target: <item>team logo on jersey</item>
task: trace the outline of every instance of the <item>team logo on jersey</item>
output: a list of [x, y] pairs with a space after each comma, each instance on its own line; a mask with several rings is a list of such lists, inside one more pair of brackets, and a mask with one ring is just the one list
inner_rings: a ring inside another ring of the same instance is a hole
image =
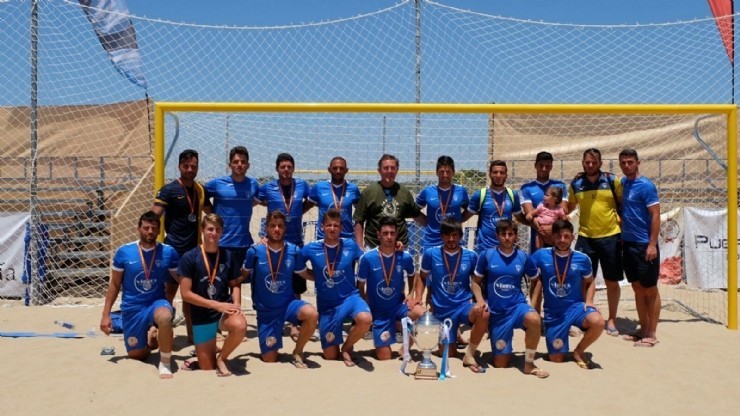
[[285, 262], [286, 267], [289, 268], [290, 268], [292, 264], [292, 260], [290, 259], [286, 259]]
[[391, 335], [389, 331], [383, 331], [380, 335], [380, 337], [383, 342], [387, 342], [390, 339]]
[[460, 267], [463, 272], [467, 271], [468, 267], [468, 264], [464, 263], [463, 262]]
[[397, 273], [401, 273], [402, 271], [402, 267], [399, 263], [399, 265], [396, 265], [396, 271]]
[[558, 338], [557, 338], [553, 340], [552, 344], [555, 349], [560, 349], [564, 346], [564, 342], [562, 339]]
[[503, 298], [509, 298], [515, 295], [519, 289], [518, 287], [510, 282], [514, 280], [512, 276], [501, 276], [495, 280], [492, 286], [494, 291], [498, 297]]
[[129, 336], [126, 341], [129, 347], [133, 347], [132, 348], [138, 345], [138, 338], [134, 336]]
[[455, 193], [454, 194], [454, 189], [452, 190], [453, 194], [453, 198], [452, 196], [453, 201], [457, 202], [459, 199], [459, 195]]
[[219, 272], [222, 273], [225, 268], [226, 265], [222, 263], [222, 264], [219, 265]]
[[516, 267], [515, 268], [517, 272], [521, 272], [522, 268], [522, 266], [518, 264], [514, 266]]
[[269, 348], [273, 347], [277, 342], [277, 339], [273, 336], [268, 336], [265, 341], [266, 346]]
[[335, 340], [335, 336], [333, 332], [328, 332], [325, 336], [326, 341], [330, 343], [334, 341]]
[[572, 264], [571, 263], [570, 268], [573, 271], [577, 271], [579, 268], [580, 267], [576, 264]]
[[155, 267], [160, 268], [161, 266], [161, 261], [159, 260], [155, 260]]
[[500, 339], [495, 342], [495, 346], [497, 350], [502, 351], [506, 348], [507, 342], [502, 339]]

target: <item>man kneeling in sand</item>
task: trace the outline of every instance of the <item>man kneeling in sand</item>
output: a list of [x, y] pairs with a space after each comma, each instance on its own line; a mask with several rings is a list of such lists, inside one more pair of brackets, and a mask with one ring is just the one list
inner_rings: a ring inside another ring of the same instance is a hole
[[[145, 360], [153, 349], [160, 348], [159, 377], [165, 379], [172, 378], [171, 365], [171, 356], [173, 341], [173, 310], [165, 295], [165, 283], [168, 272], [175, 278], [179, 259], [176, 251], [169, 245], [157, 243], [156, 239], [160, 230], [160, 219], [154, 212], [148, 211], [141, 216], [138, 223], [139, 241], [124, 244], [116, 252], [111, 265], [112, 270], [99, 329], [108, 335], [112, 328], [110, 313], [113, 305], [122, 289], [121, 311], [125, 345], [130, 358]], [[156, 324], [158, 329], [153, 328], [152, 324]]]

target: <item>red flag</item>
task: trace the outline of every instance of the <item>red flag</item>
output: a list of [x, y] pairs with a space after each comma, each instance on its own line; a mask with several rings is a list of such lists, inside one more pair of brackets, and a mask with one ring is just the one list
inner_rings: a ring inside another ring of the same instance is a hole
[[714, 17], [724, 45], [730, 61], [734, 65], [734, 4], [733, 0], [708, 0], [709, 5]]

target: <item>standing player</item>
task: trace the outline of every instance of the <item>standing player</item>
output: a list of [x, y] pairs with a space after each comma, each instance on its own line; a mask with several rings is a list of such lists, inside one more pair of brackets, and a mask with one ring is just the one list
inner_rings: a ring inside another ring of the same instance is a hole
[[640, 328], [637, 334], [626, 337], [635, 340], [635, 346], [654, 347], [658, 342], [656, 334], [661, 308], [661, 300], [657, 285], [659, 274], [660, 255], [657, 241], [660, 230], [660, 204], [657, 189], [651, 181], [639, 173], [640, 160], [635, 149], [626, 149], [619, 153], [620, 168], [625, 176], [621, 180], [623, 189], [622, 208], [622, 236], [625, 273], [635, 293], [635, 299]]
[[442, 245], [440, 228], [443, 221], [448, 218], [453, 218], [463, 223], [473, 215], [467, 209], [469, 203], [467, 189], [452, 182], [455, 174], [454, 160], [449, 156], [442, 156], [438, 157], [436, 168], [438, 183], [425, 188], [416, 198], [417, 205], [421, 208], [427, 207], [427, 221], [422, 246], [423, 250]]
[[424, 313], [424, 308], [410, 296], [404, 297], [405, 280], [412, 280], [414, 275], [414, 268], [413, 259], [407, 251], [396, 251], [397, 236], [395, 219], [391, 217], [385, 217], [380, 220], [378, 235], [380, 246], [364, 254], [360, 259], [358, 275], [358, 283], [360, 294], [369, 304], [373, 319], [372, 327], [376, 356], [379, 360], [389, 360], [392, 356], [391, 345], [395, 343], [396, 328], [401, 319], [408, 317], [415, 321]]
[[[534, 165], [536, 172], [536, 176], [535, 180], [525, 183], [521, 188], [521, 205], [525, 216], [530, 214], [539, 204], [544, 202], [544, 197], [548, 188], [553, 187], [557, 187], [562, 189], [562, 200], [559, 205], [567, 215], [568, 211], [568, 187], [564, 182], [550, 178], [554, 159], [551, 153], [543, 151], [537, 154]], [[538, 234], [542, 237], [547, 239], [552, 233], [552, 228], [551, 224], [544, 225], [537, 221], [531, 221], [530, 244], [530, 254], [536, 252], [536, 237]]]
[[[185, 253], [198, 245], [200, 236], [199, 219], [204, 212], [210, 212], [211, 208], [210, 200], [206, 197], [204, 189], [195, 179], [197, 175], [199, 166], [199, 155], [195, 150], [187, 149], [179, 154], [178, 168], [181, 177], [163, 187], [157, 193], [152, 209], [160, 218], [164, 213], [165, 219], [164, 224], [166, 235], [164, 242], [173, 247], [181, 258]], [[188, 342], [193, 343], [192, 324], [190, 313], [190, 305], [184, 301], [182, 307], [185, 318]], [[168, 299], [172, 302], [177, 292], [179, 279], [168, 279], [166, 287]]]
[[[314, 205], [318, 206], [318, 218], [322, 218], [328, 209], [335, 208], [341, 211], [342, 215], [342, 223], [341, 238], [354, 238], [354, 230], [352, 221], [353, 207], [359, 201], [360, 195], [359, 188], [355, 184], [347, 182], [345, 178], [348, 171], [346, 159], [338, 156], [332, 159], [328, 168], [331, 178], [329, 181], [324, 181], [318, 182], [311, 188], [307, 199]], [[322, 228], [317, 226], [316, 239], [318, 240], [324, 237]]]
[[[160, 348], [159, 374], [160, 378], [172, 378], [171, 365], [171, 355], [173, 343], [173, 330], [172, 326], [173, 310], [165, 295], [165, 281], [176, 274], [178, 258], [176, 251], [168, 245], [157, 243], [156, 239], [160, 230], [160, 219], [156, 213], [149, 211], [140, 216], [138, 224], [139, 241], [122, 245], [115, 253], [111, 266], [112, 270], [100, 324], [101, 331], [108, 335], [112, 326], [110, 313], [119, 293], [123, 291], [121, 303], [123, 332], [128, 357], [144, 361], [152, 349]], [[158, 326], [157, 330], [151, 329], [154, 324]]]
[[491, 184], [489, 188], [483, 188], [475, 192], [470, 201], [469, 211], [479, 216], [477, 229], [475, 251], [479, 254], [490, 248], [496, 247], [498, 243], [496, 231], [496, 224], [501, 219], [507, 219], [511, 220], [515, 218], [520, 222], [524, 223], [525, 219], [521, 209], [519, 195], [505, 184], [508, 175], [506, 162], [502, 160], [495, 160], [490, 163], [489, 174]]
[[307, 368], [303, 354], [304, 348], [317, 326], [318, 314], [315, 308], [307, 302], [295, 298], [292, 288], [292, 277], [294, 269], [299, 262], [299, 248], [293, 244], [284, 241], [285, 229], [285, 215], [280, 211], [271, 211], [266, 218], [266, 228], [267, 240], [266, 244], [253, 245], [247, 252], [243, 270], [252, 277], [252, 300], [256, 311], [260, 351], [262, 360], [266, 362], [276, 362], [280, 348], [282, 348], [282, 333], [283, 325], [287, 321], [300, 326], [300, 333], [293, 351], [291, 362], [296, 368], [303, 369]]
[[[196, 354], [199, 368], [205, 370], [215, 370], [219, 377], [232, 375], [226, 363], [230, 354], [235, 350], [245, 337], [247, 324], [241, 309], [240, 272], [229, 251], [219, 247], [218, 243], [223, 233], [223, 220], [216, 214], [209, 214], [203, 217], [201, 225], [203, 232], [203, 244], [185, 254], [180, 261], [179, 272], [181, 279], [181, 288], [183, 299], [192, 305], [193, 335]], [[219, 330], [228, 332], [220, 352], [217, 352], [216, 335]]]
[[614, 174], [601, 172], [602, 163], [600, 150], [591, 147], [583, 153], [582, 163], [584, 171], [575, 178], [570, 186], [569, 211], [573, 211], [578, 204], [580, 210], [579, 231], [575, 249], [584, 253], [590, 258], [595, 276], [600, 264], [607, 289], [608, 317], [605, 329], [608, 335], [615, 336], [620, 335], [616, 326], [616, 319], [621, 291], [619, 283], [623, 279], [622, 254], [618, 208], [618, 202], [622, 194], [622, 182], [615, 180]]
[[[475, 373], [485, 373], [485, 368], [476, 362], [475, 355], [479, 344], [486, 331], [489, 312], [482, 295], [479, 290], [471, 293], [471, 281], [477, 261], [476, 253], [460, 246], [462, 228], [459, 221], [449, 218], [441, 223], [443, 245], [426, 250], [422, 256], [420, 273], [414, 284], [415, 301], [420, 303], [429, 276], [429, 291], [431, 291], [431, 302], [435, 317], [442, 321], [450, 317], [452, 325], [447, 343], [455, 343], [453, 336], [462, 322], [471, 326], [470, 342], [463, 358], [463, 365]], [[452, 357], [456, 355], [454, 347], [451, 352]], [[475, 293], [475, 303], [470, 302]]]
[[407, 247], [409, 239], [405, 218], [413, 218], [421, 225], [426, 225], [426, 216], [419, 210], [409, 189], [395, 181], [399, 167], [399, 159], [389, 154], [383, 154], [378, 163], [378, 171], [381, 177], [380, 181], [369, 184], [362, 192], [353, 217], [355, 224], [355, 242], [363, 249], [370, 249], [376, 247], [380, 244], [378, 238], [379, 222], [381, 217], [388, 216], [396, 219], [398, 239]]
[[[356, 365], [352, 356], [353, 346], [368, 331], [372, 318], [369, 307], [360, 295], [355, 283], [355, 265], [363, 253], [359, 246], [350, 238], [339, 238], [342, 226], [341, 211], [332, 208], [328, 210], [322, 220], [324, 239], [309, 243], [301, 250], [302, 258], [311, 262], [312, 270], [310, 271], [305, 267], [305, 263], [297, 265], [298, 273], [307, 280], [315, 281], [319, 319], [320, 336], [324, 359], [331, 360], [341, 358], [346, 366], [351, 367]], [[340, 351], [339, 345], [343, 339], [342, 325], [345, 319], [351, 319], [354, 323]]]
[[497, 248], [486, 250], [478, 259], [473, 280], [473, 293], [481, 291], [480, 285], [486, 285], [487, 303], [490, 312], [489, 329], [494, 367], [508, 367], [513, 353], [512, 342], [514, 329], [525, 329], [525, 356], [524, 373], [534, 375], [539, 378], [545, 378], [549, 376], [548, 372], [534, 365], [536, 350], [540, 338], [541, 322], [540, 314], [528, 304], [523, 292], [522, 283], [525, 268], [529, 260], [527, 254], [516, 247], [517, 235], [517, 227], [510, 219], [498, 220], [496, 228], [499, 244]]
[[229, 167], [232, 174], [212, 179], [205, 186], [208, 196], [212, 197], [213, 209], [224, 221], [224, 232], [218, 245], [231, 252], [236, 265], [242, 265], [248, 248], [254, 243], [250, 231], [250, 223], [259, 186], [257, 180], [246, 176], [248, 170], [250, 166], [248, 150], [242, 146], [236, 146], [229, 151]]
[[555, 247], [541, 249], [534, 253], [524, 273], [532, 280], [533, 292], [532, 304], [538, 304], [540, 295], [544, 298], [545, 330], [546, 342], [550, 360], [554, 362], [564, 362], [569, 351], [569, 328], [575, 326], [584, 331], [583, 337], [571, 354], [573, 359], [580, 368], [587, 369], [593, 368], [586, 356], [586, 349], [600, 337], [605, 325], [604, 319], [593, 304], [595, 284], [590, 261], [587, 255], [570, 249], [574, 239], [573, 226], [570, 222], [559, 220], [553, 224], [552, 231]]

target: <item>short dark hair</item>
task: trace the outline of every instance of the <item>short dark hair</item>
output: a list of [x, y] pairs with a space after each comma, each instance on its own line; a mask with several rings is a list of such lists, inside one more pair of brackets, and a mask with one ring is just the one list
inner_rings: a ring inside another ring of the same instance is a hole
[[497, 159], [490, 162], [490, 164], [488, 170], [489, 174], [491, 172], [494, 166], [502, 166], [505, 168], [505, 172], [508, 172], [508, 168], [506, 162], [502, 160]]
[[627, 157], [628, 158], [632, 157], [636, 160], [639, 160], [637, 151], [634, 149], [630, 148], [622, 150], [619, 154], [619, 158]]
[[454, 161], [452, 157], [445, 155], [443, 155], [438, 158], [436, 166], [436, 170], [438, 170], [442, 167], [446, 167], [445, 166], [449, 167], [453, 170], [455, 170], [455, 165]]
[[199, 157], [198, 152], [192, 149], [186, 149], [179, 154], [178, 163], [178, 164], [182, 164], [182, 163], [191, 159], [191, 158], [195, 158], [198, 159]]
[[335, 208], [329, 208], [325, 213], [322, 219], [322, 224], [326, 222], [328, 219], [339, 220], [341, 224], [342, 215], [340, 210]]
[[158, 223], [161, 228], [161, 221], [159, 216], [154, 212], [150, 210], [142, 214], [139, 219], [138, 223], [138, 227], [142, 226], [143, 222], [154, 222]]
[[572, 234], [574, 231], [574, 227], [572, 223], [568, 221], [562, 220], [556, 220], [552, 225], [552, 234], [555, 235], [564, 230], [569, 230]]
[[462, 227], [461, 222], [454, 218], [447, 218], [440, 224], [440, 230], [442, 235], [450, 235], [456, 232], [462, 236]]
[[388, 216], [384, 216], [382, 217], [381, 217], [378, 223], [378, 230], [379, 230], [384, 226], [393, 226], [397, 230], [397, 226], [396, 219], [392, 217]]
[[236, 146], [230, 150], [229, 157], [229, 162], [233, 161], [234, 156], [238, 154], [244, 156], [247, 162], [249, 162], [249, 153], [246, 147], [242, 146]]
[[535, 163], [542, 161], [551, 161], [551, 163], [554, 159], [552, 154], [548, 152], [544, 151], [537, 153], [535, 160]]
[[273, 220], [282, 220], [284, 224], [286, 222], [286, 218], [285, 214], [281, 211], [276, 209], [272, 211], [268, 212], [265, 218], [265, 226], [266, 226]]
[[496, 234], [500, 234], [507, 230], [512, 230], [516, 235], [518, 231], [517, 225], [512, 221], [513, 220], [503, 218], [497, 221], [496, 226]]
[[279, 153], [276, 159], [275, 168], [278, 169], [281, 162], [285, 161], [289, 161], [293, 167], [295, 167], [295, 163], [294, 159], [291, 154], [287, 153]]
[[395, 156], [387, 153], [382, 155], [378, 162], [378, 169], [380, 169], [382, 165], [382, 162], [386, 160], [391, 160], [395, 161], [396, 167], [400, 167], [399, 159]]
[[340, 160], [344, 162], [345, 166], [347, 165], [347, 162], [345, 158], [340, 156], [334, 156], [330, 161], [329, 165], [330, 167], [332, 163], [337, 160]]
[[587, 155], [595, 156], [599, 159], [597, 160], [601, 160], [601, 153], [598, 149], [594, 148], [589, 148], [584, 151], [583, 156], [584, 160]]

